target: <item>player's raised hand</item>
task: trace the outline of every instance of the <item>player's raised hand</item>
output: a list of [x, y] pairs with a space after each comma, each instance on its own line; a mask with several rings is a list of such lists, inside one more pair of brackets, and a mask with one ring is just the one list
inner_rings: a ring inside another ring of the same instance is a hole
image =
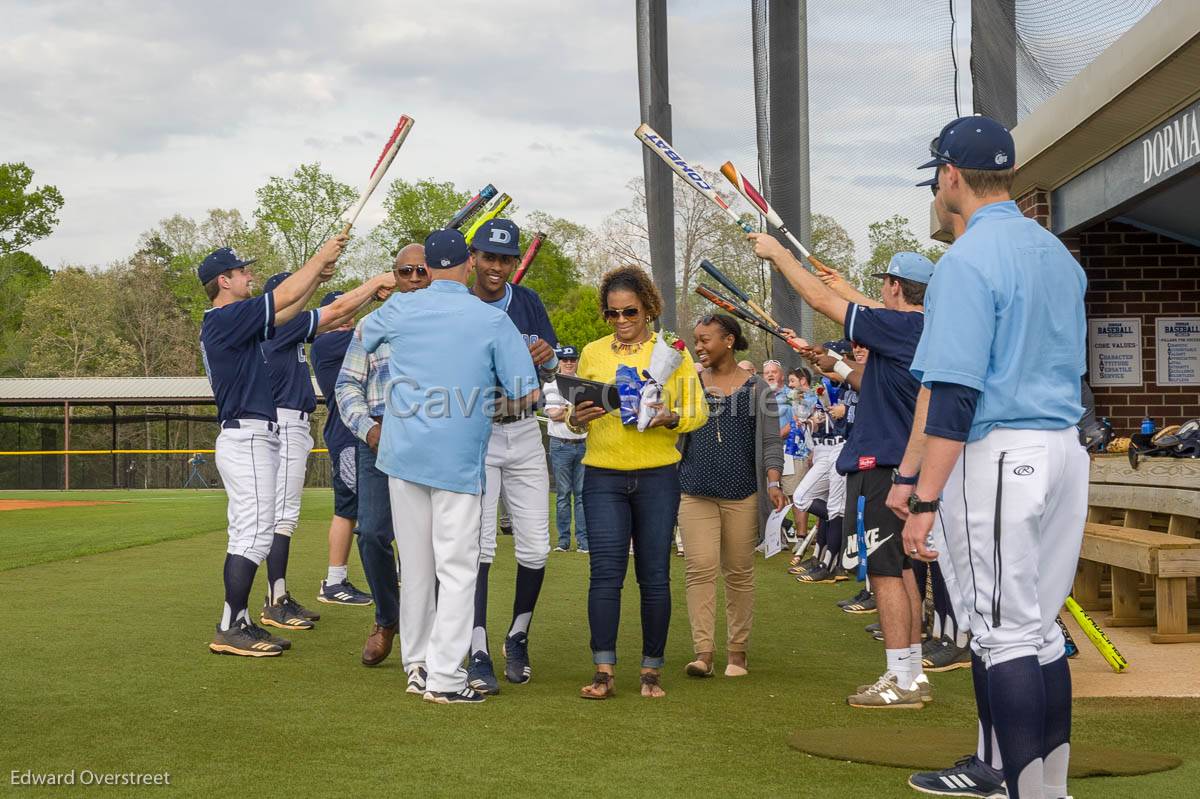
[[396, 278], [394, 272], [389, 270], [389, 271], [377, 276], [374, 280], [377, 286], [374, 296], [376, 300], [382, 302], [387, 300], [393, 292], [396, 286]]
[[325, 277], [327, 273], [331, 277], [333, 273], [333, 268], [343, 251], [349, 239], [349, 235], [339, 234], [325, 241], [313, 256], [322, 266], [322, 276]]
[[539, 367], [551, 360], [554, 356], [554, 351], [547, 341], [539, 338], [531, 341], [529, 344], [529, 350], [535, 366]]
[[799, 346], [801, 352], [805, 349], [811, 346], [807, 340], [798, 336], [794, 330], [786, 327], [779, 327], [779, 333]]
[[754, 246], [754, 252], [757, 257], [777, 263], [777, 259], [788, 253], [786, 249], [773, 235], [768, 233], [748, 233], [747, 238]]

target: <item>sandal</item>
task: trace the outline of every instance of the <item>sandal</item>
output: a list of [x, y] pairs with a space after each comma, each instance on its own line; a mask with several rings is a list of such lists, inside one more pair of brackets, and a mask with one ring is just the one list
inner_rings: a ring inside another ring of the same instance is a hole
[[[641, 674], [640, 679], [642, 690], [642, 696], [646, 698], [661, 698], [661, 696], [655, 696], [652, 694], [647, 694], [644, 692], [648, 689], [658, 688], [661, 692], [662, 688], [661, 683], [661, 675], [656, 672], [649, 672]], [[666, 695], [664, 690], [663, 695]]]
[[614, 685], [614, 675], [597, 670], [594, 674], [590, 685], [582, 687], [580, 693], [581, 698], [592, 700], [604, 700], [613, 696], [615, 692]]

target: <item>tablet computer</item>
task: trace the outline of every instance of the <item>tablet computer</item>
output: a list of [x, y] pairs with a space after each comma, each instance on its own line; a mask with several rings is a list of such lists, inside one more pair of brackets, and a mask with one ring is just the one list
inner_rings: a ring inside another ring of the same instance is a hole
[[585, 401], [590, 401], [610, 412], [620, 408], [620, 397], [616, 384], [610, 383], [603, 383], [570, 375], [558, 374], [556, 380], [559, 392], [570, 405], [577, 405]]

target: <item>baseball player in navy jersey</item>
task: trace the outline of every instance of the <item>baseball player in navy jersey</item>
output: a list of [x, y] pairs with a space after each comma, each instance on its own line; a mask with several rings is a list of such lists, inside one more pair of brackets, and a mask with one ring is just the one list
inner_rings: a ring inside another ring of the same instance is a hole
[[[301, 606], [286, 590], [286, 575], [291, 539], [297, 527], [308, 456], [313, 446], [309, 417], [317, 405], [305, 348], [319, 333], [334, 329], [347, 321], [379, 292], [392, 289], [396, 278], [389, 272], [371, 279], [320, 308], [301, 313], [287, 323], [277, 327], [273, 336], [261, 345], [268, 367], [279, 428], [280, 464], [276, 476], [273, 536], [267, 560], [268, 593], [260, 619], [265, 624], [291, 630], [311, 630], [319, 615]], [[359, 592], [345, 603], [333, 598], [337, 591], [323, 587], [319, 600], [344, 604], [369, 604], [369, 598]], [[286, 271], [267, 279], [264, 289], [269, 292], [291, 276]]]
[[[1066, 797], [1071, 708], [1070, 676], [1057, 616], [1074, 579], [1086, 514], [1089, 466], [1075, 427], [1082, 414], [1080, 379], [1085, 370], [1085, 274], [1061, 242], [1037, 223], [1023, 216], [1010, 196], [1015, 154], [1011, 134], [987, 117], [963, 117], [948, 124], [931, 147], [939, 191], [935, 207], [961, 215], [968, 226], [943, 257], [926, 299], [926, 324], [911, 370], [925, 388], [915, 421], [924, 437], [913, 436], [901, 470], [918, 476], [904, 530], [904, 546], [912, 558], [949, 558], [970, 624], [980, 722], [989, 724], [1002, 757], [1004, 784], [1008, 797]], [[969, 780], [999, 776], [972, 757], [945, 771], [913, 775], [909, 782], [922, 791], [948, 793]], [[945, 552], [929, 549], [929, 538], [940, 514]]]
[[[505, 676], [511, 683], [522, 684], [532, 677], [528, 653], [529, 627], [544, 577], [549, 548], [549, 479], [540, 425], [531, 406], [523, 410], [501, 410], [492, 428], [488, 444], [479, 574], [476, 585], [475, 615], [467, 677], [473, 689], [494, 695], [499, 689], [488, 647], [486, 624], [489, 569], [496, 551], [497, 503], [502, 495], [511, 517], [517, 564], [516, 588], [512, 621], [504, 642]], [[519, 227], [509, 219], [492, 219], [480, 227], [470, 245], [476, 260], [476, 278], [472, 292], [484, 302], [507, 313], [525, 340], [542, 384], [554, 378], [558, 363], [555, 351], [558, 341], [538, 293], [508, 281], [520, 258]]]
[[251, 621], [247, 608], [255, 573], [270, 549], [274, 526], [276, 479], [279, 464], [280, 444], [274, 397], [261, 342], [270, 339], [277, 327], [297, 317], [319, 283], [330, 277], [347, 238], [339, 236], [326, 242], [301, 269], [271, 291], [252, 297], [253, 276], [246, 268], [255, 261], [241, 259], [229, 248], [218, 249], [203, 260], [197, 274], [213, 306], [204, 315], [200, 336], [202, 359], [214, 393], [221, 430], [216, 441], [216, 463], [228, 496], [228, 544], [224, 567], [225, 602], [210, 652], [254, 657], [277, 656], [291, 643], [271, 635]]

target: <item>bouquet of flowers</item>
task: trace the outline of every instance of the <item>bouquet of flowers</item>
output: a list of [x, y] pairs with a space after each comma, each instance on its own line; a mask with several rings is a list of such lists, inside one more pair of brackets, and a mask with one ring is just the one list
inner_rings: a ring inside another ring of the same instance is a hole
[[683, 340], [670, 331], [662, 330], [656, 337], [651, 354], [649, 368], [643, 371], [645, 382], [641, 388], [637, 418], [637, 427], [640, 433], [645, 430], [658, 411], [652, 406], [662, 402], [662, 386], [681, 364], [686, 346]]

